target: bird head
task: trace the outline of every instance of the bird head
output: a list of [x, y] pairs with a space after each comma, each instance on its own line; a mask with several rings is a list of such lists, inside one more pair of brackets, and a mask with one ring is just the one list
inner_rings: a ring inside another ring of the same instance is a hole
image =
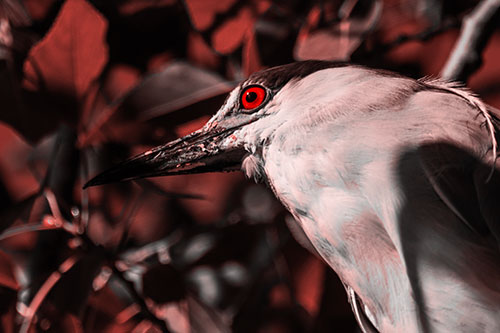
[[[294, 105], [296, 101], [307, 100], [298, 96], [290, 100], [288, 95], [314, 93], [309, 89], [290, 89], [301, 79], [317, 71], [328, 68], [346, 66], [345, 64], [317, 61], [306, 61], [276, 67], [253, 74], [232, 91], [220, 109], [202, 128], [186, 136], [149, 150], [125, 161], [91, 179], [84, 187], [92, 186], [121, 181], [150, 177], [184, 174], [238, 170], [243, 166], [249, 176], [258, 177], [261, 172], [258, 157], [262, 147], [276, 129], [292, 117], [292, 112], [299, 112], [306, 106]], [[286, 85], [288, 89], [283, 89]]]

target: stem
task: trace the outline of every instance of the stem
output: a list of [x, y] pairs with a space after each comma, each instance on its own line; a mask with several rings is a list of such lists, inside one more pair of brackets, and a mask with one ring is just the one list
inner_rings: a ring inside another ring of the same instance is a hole
[[122, 272], [113, 264], [112, 269], [114, 274], [126, 287], [130, 293], [135, 303], [139, 305], [143, 314], [153, 323], [157, 325], [164, 333], [168, 333], [170, 332], [165, 321], [160, 319], [152, 312], [150, 310], [141, 295], [137, 291], [133, 283], [125, 278]]
[[482, 0], [473, 11], [464, 18], [460, 36], [446, 64], [441, 72], [441, 77], [447, 80], [458, 80], [465, 82], [472, 73], [479, 68], [482, 62], [481, 58], [481, 54], [494, 31], [496, 26], [495, 22], [500, 8], [500, 0]]

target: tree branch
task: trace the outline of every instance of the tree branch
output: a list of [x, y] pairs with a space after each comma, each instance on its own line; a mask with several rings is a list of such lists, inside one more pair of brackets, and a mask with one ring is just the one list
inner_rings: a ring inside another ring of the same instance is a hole
[[457, 80], [465, 82], [470, 75], [479, 68], [482, 62], [481, 56], [482, 52], [495, 29], [500, 6], [500, 0], [482, 0], [473, 11], [464, 18], [460, 36], [446, 64], [441, 72], [441, 77], [448, 80]]
[[137, 292], [133, 283], [125, 278], [122, 272], [113, 264], [111, 267], [114, 274], [122, 284], [126, 287], [135, 303], [139, 305], [143, 314], [147, 318], [154, 324], [164, 333], [168, 333], [170, 332], [165, 322], [157, 317], [153, 312], [152, 313], [141, 295]]

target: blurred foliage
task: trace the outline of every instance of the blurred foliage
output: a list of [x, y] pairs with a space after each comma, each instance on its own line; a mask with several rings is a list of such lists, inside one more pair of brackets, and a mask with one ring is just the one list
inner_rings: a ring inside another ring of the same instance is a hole
[[[476, 5], [476, 1], [415, 0], [328, 0], [318, 1], [244, 0], [3, 0], [0, 4], [0, 320], [1, 332], [51, 331], [56, 332], [146, 331], [201, 332], [356, 332], [356, 326], [340, 282], [322, 262], [298, 245], [286, 227], [288, 214], [266, 187], [246, 181], [240, 173], [179, 176], [116, 184], [82, 190], [82, 184], [98, 172], [138, 152], [199, 128], [217, 109], [238, 81], [263, 68], [303, 59], [343, 60], [394, 70], [410, 76], [437, 75], [453, 45], [462, 17]], [[472, 76], [469, 84], [491, 103], [500, 103], [498, 75], [492, 75], [500, 52], [498, 32], [492, 38], [496, 42], [486, 49], [484, 69]]]

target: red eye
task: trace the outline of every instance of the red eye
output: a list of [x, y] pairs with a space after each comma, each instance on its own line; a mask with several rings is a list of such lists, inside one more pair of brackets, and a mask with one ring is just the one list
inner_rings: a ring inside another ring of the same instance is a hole
[[241, 103], [244, 109], [249, 110], [255, 109], [261, 105], [264, 101], [266, 97], [266, 90], [259, 86], [250, 86], [243, 91], [241, 95]]

